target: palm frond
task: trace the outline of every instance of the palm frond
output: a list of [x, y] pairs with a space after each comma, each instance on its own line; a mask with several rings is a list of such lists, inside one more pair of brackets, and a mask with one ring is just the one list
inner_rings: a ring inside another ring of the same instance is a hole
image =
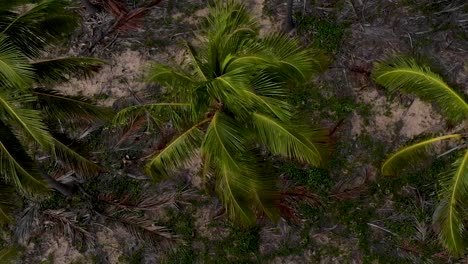
[[468, 118], [468, 105], [463, 95], [457, 93], [438, 75], [432, 72], [429, 67], [423, 65], [419, 65], [413, 58], [397, 57], [388, 61], [376, 64], [373, 73], [373, 77], [376, 82], [392, 91], [401, 90], [401, 91], [414, 94], [429, 102], [435, 102], [451, 121], [460, 122]]
[[77, 175], [84, 178], [94, 175], [102, 171], [102, 168], [96, 164], [81, 155], [70, 147], [65, 144], [58, 139], [53, 137], [53, 148], [52, 152], [55, 158], [63, 162], [63, 165], [70, 168], [74, 170]]
[[80, 96], [71, 96], [65, 95], [58, 91], [50, 89], [40, 88], [35, 88], [32, 93], [33, 95], [37, 96], [39, 106], [37, 107], [46, 113], [50, 117], [61, 119], [64, 121], [69, 120], [83, 119], [92, 120], [109, 120], [113, 115], [112, 110], [104, 107], [98, 106], [86, 97]]
[[105, 62], [100, 60], [91, 58], [72, 57], [68, 57], [64, 58], [60, 58], [37, 60], [30, 63], [33, 68], [35, 73], [35, 80], [39, 82], [52, 83], [66, 81], [75, 76], [84, 77], [88, 78], [89, 77], [100, 69], [100, 68]]
[[153, 62], [149, 69], [147, 75], [147, 82], [154, 82], [171, 87], [175, 84], [180, 85], [189, 85], [194, 82], [194, 81], [190, 75], [186, 73], [181, 70], [177, 70], [171, 67], [158, 63]]
[[154, 156], [147, 166], [147, 172], [155, 179], [160, 179], [167, 176], [169, 171], [173, 171], [178, 168], [181, 168], [186, 160], [194, 155], [197, 149], [199, 148], [203, 138], [203, 132], [198, 128], [203, 124], [209, 121], [208, 119], [193, 126], [189, 129], [178, 136], [162, 150]]
[[25, 151], [22, 144], [18, 140], [12, 132], [10, 128], [0, 120], [0, 175], [7, 184], [11, 184], [15, 186], [21, 191], [25, 191], [29, 193], [34, 192], [40, 192], [46, 189], [40, 173], [37, 169], [32, 159]]
[[0, 17], [0, 31], [10, 39], [15, 46], [30, 58], [37, 57], [46, 46], [60, 39], [66, 35], [72, 33], [78, 22], [77, 17], [66, 8], [71, 3], [66, 0], [42, 0], [29, 10], [23, 13], [19, 13], [18, 10], [2, 10]]
[[453, 134], [432, 138], [403, 148], [388, 157], [382, 166], [381, 171], [383, 175], [394, 175], [408, 166], [413, 164], [417, 164], [417, 162], [422, 160], [427, 159], [427, 155], [431, 152], [431, 147], [433, 144], [442, 140], [455, 139], [459, 139], [463, 136], [460, 134]]
[[239, 159], [238, 154], [246, 152], [246, 140], [242, 135], [239, 127], [223, 114], [217, 112], [213, 117], [204, 139], [201, 150], [204, 157], [209, 157], [210, 162], [214, 163], [216, 177], [216, 189], [224, 205], [229, 217], [237, 220], [241, 223], [248, 225], [252, 224], [255, 218], [255, 215], [251, 208], [251, 204], [248, 198], [251, 197], [250, 186], [248, 175], [251, 173]]
[[468, 198], [468, 150], [465, 154], [454, 163], [451, 170], [447, 172], [441, 180], [443, 190], [441, 191], [442, 202], [435, 214], [435, 221], [441, 225], [441, 230], [440, 237], [444, 246], [455, 256], [461, 256], [466, 248], [464, 219], [463, 217], [465, 210], [466, 201]]
[[80, 224], [77, 214], [73, 212], [63, 209], [53, 210], [49, 209], [43, 211], [42, 215], [48, 220], [49, 226], [45, 226], [57, 234], [60, 237], [64, 235], [68, 236], [72, 241], [76, 242], [80, 242], [85, 245], [89, 245], [93, 243], [93, 234]]
[[4, 1], [0, 2], [0, 10], [4, 11], [5, 10], [11, 10], [25, 4], [28, 4], [35, 1], [31, 0], [11, 0], [9, 1]]
[[279, 120], [263, 114], [257, 113], [253, 113], [253, 123], [258, 139], [270, 149], [272, 153], [283, 155], [290, 158], [316, 166], [322, 165], [328, 151], [327, 136], [324, 130], [318, 129], [303, 129], [286, 124]]
[[3, 112], [8, 118], [10, 123], [15, 125], [19, 127], [24, 134], [29, 138], [38, 143], [47, 150], [52, 145], [52, 138], [47, 129], [42, 119], [40, 111], [29, 109], [16, 107], [15, 105], [27, 103], [31, 103], [37, 99], [33, 96], [29, 95], [24, 95], [15, 97], [11, 95], [4, 95], [0, 94], [0, 112]]
[[18, 247], [9, 247], [1, 250], [0, 251], [0, 263], [6, 264], [10, 264], [15, 263], [20, 254], [20, 251]]
[[147, 113], [151, 115], [156, 119], [161, 119], [165, 121], [169, 120], [176, 114], [172, 108], [182, 109], [186, 108], [190, 108], [191, 104], [189, 103], [154, 103], [148, 104], [138, 105], [127, 107], [118, 112], [114, 117], [112, 122], [116, 125], [120, 125], [125, 124], [134, 119]]
[[23, 88], [31, 83], [34, 73], [32, 70], [30, 65], [27, 60], [5, 37], [0, 34], [0, 86], [4, 88]]
[[235, 220], [244, 225], [250, 225], [254, 223], [257, 211], [264, 212], [273, 217], [275, 215], [275, 211], [272, 205], [276, 186], [274, 178], [274, 174], [269, 173], [262, 174], [260, 168], [261, 163], [256, 163], [255, 157], [249, 153], [247, 140], [243, 135], [243, 129], [237, 125], [234, 120], [223, 114], [217, 112], [214, 116], [206, 133], [205, 139], [202, 144], [202, 152], [205, 162], [211, 163], [203, 165], [213, 167], [216, 185], [216, 191], [220, 197], [226, 210], [228, 217]]
[[284, 79], [290, 81], [308, 81], [312, 75], [325, 70], [329, 63], [327, 58], [321, 51], [308, 47], [301, 47], [298, 40], [290, 37], [283, 33], [272, 33], [261, 40], [260, 43], [266, 53], [274, 59], [276, 71], [283, 76]]
[[[2, 226], [9, 223], [13, 222], [11, 215], [17, 204], [16, 202], [17, 197], [14, 191], [14, 186], [12, 185], [7, 184], [3, 182], [0, 182], [0, 225]], [[0, 256], [0, 264], [2, 259]]]
[[[234, 0], [230, 0], [226, 1], [220, 1], [209, 7], [209, 15], [205, 22], [205, 32], [210, 44], [216, 44], [239, 35], [242, 34], [246, 37], [258, 34], [259, 26], [258, 22], [250, 15], [245, 4], [239, 2]], [[231, 47], [235, 48], [235, 44]]]
[[164, 226], [160, 226], [155, 224], [152, 220], [146, 217], [136, 216], [136, 215], [123, 212], [119, 212], [111, 216], [111, 219], [118, 223], [139, 239], [147, 242], [151, 244], [160, 246], [166, 244], [161, 244], [161, 242], [172, 244], [178, 242], [183, 242], [179, 236], [172, 234], [168, 228]]

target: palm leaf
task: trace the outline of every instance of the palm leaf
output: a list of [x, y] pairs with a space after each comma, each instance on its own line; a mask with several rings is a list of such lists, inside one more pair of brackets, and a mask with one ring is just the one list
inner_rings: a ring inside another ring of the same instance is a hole
[[29, 84], [32, 80], [33, 74], [34, 74], [26, 58], [16, 49], [11, 44], [5, 37], [0, 34], [0, 87], [7, 88], [23, 88]]
[[405, 147], [401, 149], [397, 152], [389, 156], [383, 164], [381, 170], [383, 175], [393, 175], [410, 165], [415, 164], [419, 161], [423, 160], [427, 158], [427, 154], [430, 153], [431, 147], [433, 144], [442, 140], [455, 139], [459, 139], [463, 136], [460, 134], [452, 134], [433, 138]]
[[[0, 182], [0, 225], [2, 226], [13, 222], [11, 215], [16, 206], [17, 197], [16, 196], [14, 190], [14, 186], [12, 185], [7, 184], [3, 182]], [[1, 256], [0, 258], [0, 264], [1, 262]]]
[[10, 264], [15, 263], [15, 262], [20, 254], [19, 249], [20, 248], [14, 247], [8, 247], [10, 248], [5, 248], [1, 250], [0, 251], [0, 263], [6, 264]]
[[53, 138], [53, 148], [52, 152], [55, 158], [63, 162], [64, 166], [68, 167], [74, 170], [76, 174], [84, 178], [94, 175], [97, 173], [102, 171], [102, 168], [96, 164], [81, 155], [63, 142], [63, 137], [60, 141], [58, 138]]
[[31, 192], [39, 192], [45, 190], [45, 185], [40, 174], [31, 158], [25, 151], [22, 145], [12, 132], [10, 128], [0, 120], [0, 175], [6, 183], [14, 185], [22, 191]]
[[175, 84], [182, 85], [189, 85], [194, 82], [194, 81], [190, 75], [186, 73], [181, 70], [177, 70], [171, 67], [158, 63], [152, 63], [151, 67], [149, 68], [147, 80], [149, 82], [156, 82], [166, 86], [171, 87]]
[[31, 64], [33, 68], [36, 75], [35, 76], [36, 81], [41, 82], [52, 82], [67, 81], [71, 77], [75, 76], [79, 76], [90, 77], [93, 73], [97, 72], [104, 63], [103, 61], [97, 59], [89, 58], [68, 57], [66, 58], [60, 58], [37, 60], [32, 62]]
[[398, 57], [388, 61], [376, 64], [373, 73], [373, 77], [376, 82], [392, 91], [401, 90], [405, 92], [414, 94], [429, 102], [433, 102], [437, 104], [448, 118], [456, 122], [465, 121], [468, 117], [468, 105], [463, 95], [457, 93], [438, 75], [432, 72], [429, 67], [423, 65], [419, 65], [414, 59], [402, 57]]
[[22, 14], [15, 10], [3, 10], [0, 15], [0, 31], [10, 39], [14, 45], [24, 53], [27, 57], [37, 57], [46, 46], [60, 39], [66, 35], [72, 33], [77, 24], [77, 17], [65, 8], [71, 3], [66, 0], [42, 0], [32, 8]]
[[113, 113], [110, 109], [98, 106], [89, 99], [82, 96], [73, 96], [63, 95], [61, 92], [54, 90], [42, 88], [34, 88], [33, 95], [37, 96], [39, 106], [37, 107], [46, 113], [50, 117], [61, 119], [64, 121], [74, 120], [81, 118], [91, 120], [95, 119], [108, 120], [112, 117]]
[[3, 112], [8, 118], [10, 123], [14, 124], [19, 127], [24, 134], [29, 138], [38, 143], [46, 149], [49, 149], [52, 143], [52, 137], [48, 132], [44, 123], [43, 123], [40, 111], [28, 109], [15, 107], [14, 105], [26, 103], [29, 103], [37, 99], [33, 96], [29, 95], [25, 95], [14, 97], [10, 95], [9, 98], [4, 98], [0, 93], [0, 112]]
[[210, 162], [214, 163], [216, 179], [216, 189], [226, 209], [227, 213], [230, 218], [236, 219], [241, 223], [248, 225], [252, 224], [255, 218], [254, 213], [251, 208], [250, 198], [250, 182], [245, 180], [251, 172], [236, 156], [246, 151], [246, 139], [242, 137], [238, 127], [234, 123], [221, 113], [217, 112], [213, 117], [202, 144], [202, 153], [204, 157], [209, 157]]
[[205, 120], [195, 125], [177, 137], [162, 150], [154, 156], [147, 166], [148, 173], [155, 179], [159, 179], [168, 175], [168, 171], [172, 171], [183, 166], [184, 162], [195, 155], [196, 150], [199, 148], [203, 138], [203, 133], [198, 127], [210, 120]]
[[138, 105], [127, 107], [118, 112], [113, 119], [113, 124], [125, 124], [129, 121], [147, 113], [157, 118], [168, 120], [172, 117], [174, 117], [174, 112], [172, 108], [176, 108], [180, 109], [187, 108], [191, 107], [190, 103], [154, 103], [148, 104]]
[[444, 245], [453, 255], [458, 256], [462, 255], [467, 245], [464, 234], [465, 230], [464, 225], [464, 220], [463, 216], [465, 212], [465, 203], [468, 198], [468, 150], [465, 154], [454, 163], [451, 170], [446, 173], [442, 180], [442, 194], [443, 200], [435, 214], [435, 221], [441, 225], [441, 231], [440, 236]]
[[234, 121], [224, 114], [218, 112], [214, 115], [202, 144], [202, 154], [204, 158], [204, 162], [208, 162], [211, 164], [204, 164], [205, 168], [210, 167], [213, 169], [216, 183], [216, 191], [220, 197], [225, 207], [228, 216], [242, 224], [246, 225], [250, 225], [254, 223], [257, 210], [264, 212], [273, 217], [275, 215], [274, 202], [276, 183], [274, 174], [262, 174], [260, 168], [261, 163], [256, 163], [255, 158], [247, 147], [248, 143], [247, 139], [243, 136], [244, 132]]
[[275, 67], [280, 74], [283, 75], [285, 80], [294, 81], [307, 81], [312, 75], [325, 70], [328, 65], [328, 60], [322, 52], [309, 47], [307, 48], [301, 47], [297, 39], [288, 37], [285, 33], [272, 33], [261, 40], [260, 44], [270, 57], [271, 55], [275, 60]]
[[259, 140], [268, 147], [274, 154], [278, 154], [316, 166], [320, 166], [324, 161], [325, 156], [328, 151], [327, 138], [326, 134], [323, 130], [317, 129], [318, 130], [310, 129], [306, 130], [299, 127], [286, 124], [279, 120], [263, 114], [257, 113], [253, 113], [253, 125]]

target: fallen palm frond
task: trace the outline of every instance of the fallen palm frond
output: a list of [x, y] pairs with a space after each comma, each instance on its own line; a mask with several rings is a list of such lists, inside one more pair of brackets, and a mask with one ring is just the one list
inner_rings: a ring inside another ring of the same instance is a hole
[[53, 231], [60, 236], [64, 234], [70, 238], [73, 242], [82, 241], [87, 241], [87, 245], [93, 244], [94, 242], [93, 236], [90, 232], [80, 225], [77, 219], [77, 214], [73, 212], [62, 209], [57, 210], [46, 210], [42, 212], [42, 214], [46, 221], [44, 221], [46, 228]]
[[122, 226], [124, 228], [134, 236], [141, 240], [158, 247], [163, 247], [172, 245], [175, 243], [183, 243], [183, 240], [177, 235], [172, 234], [168, 228], [164, 226], [156, 225], [154, 221], [144, 216], [137, 216], [131, 213], [126, 213], [119, 211], [121, 212], [116, 212], [108, 217], [114, 224]]
[[122, 198], [118, 198], [111, 194], [102, 194], [98, 196], [98, 200], [105, 202], [122, 210], [129, 210], [133, 211], [137, 210], [144, 211], [155, 211], [167, 208], [177, 208], [179, 203], [186, 203], [190, 200], [194, 199], [195, 194], [194, 190], [189, 189], [187, 190], [172, 192], [166, 192], [162, 194], [144, 196], [137, 200], [138, 201], [133, 201], [130, 195], [126, 195]]

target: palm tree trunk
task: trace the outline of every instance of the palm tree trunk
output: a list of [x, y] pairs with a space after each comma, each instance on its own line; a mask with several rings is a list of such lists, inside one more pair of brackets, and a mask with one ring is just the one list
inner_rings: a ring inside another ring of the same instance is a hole
[[48, 174], [42, 171], [41, 170], [41, 174], [44, 179], [45, 179], [49, 186], [61, 193], [63, 195], [67, 197], [70, 197], [73, 193], [72, 188], [64, 184], [59, 182]]
[[295, 27], [293, 19], [293, 6], [294, 0], [288, 0], [287, 3], [287, 14], [285, 24], [285, 31], [287, 32], [291, 31]]

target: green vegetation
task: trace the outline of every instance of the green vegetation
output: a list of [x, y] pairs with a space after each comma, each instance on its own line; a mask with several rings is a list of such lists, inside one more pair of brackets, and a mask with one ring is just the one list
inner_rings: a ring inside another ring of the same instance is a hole
[[[66, 9], [68, 2], [61, 0], [48, 0], [34, 5], [34, 7], [22, 13], [14, 12], [28, 3], [33, 3], [37, 1], [10, 1], [0, 6], [0, 110], [1, 114], [0, 119], [0, 172], [2, 176], [0, 196], [1, 196], [0, 221], [3, 225], [11, 222], [9, 214], [15, 204], [14, 188], [27, 195], [41, 193], [47, 190], [45, 178], [52, 187], [64, 193], [69, 192], [66, 188], [53, 180], [34, 158], [37, 153], [44, 152], [50, 153], [52, 160], [62, 161], [63, 167], [75, 170], [79, 175], [87, 175], [99, 171], [99, 167], [76, 152], [70, 146], [69, 135], [65, 135], [59, 128], [60, 119], [64, 123], [73, 124], [73, 120], [86, 119], [90, 120], [104, 116], [105, 111], [94, 105], [88, 99], [77, 96], [65, 96], [56, 91], [47, 88], [54, 84], [67, 80], [69, 74], [90, 75], [102, 62], [91, 58], [73, 58], [43, 59], [39, 57], [51, 44], [56, 43], [64, 36], [72, 32], [77, 22], [76, 17]], [[32, 149], [32, 145], [40, 147]]]
[[298, 25], [298, 31], [302, 34], [306, 34], [311, 37], [312, 45], [317, 48], [324, 50], [331, 53], [336, 52], [340, 46], [343, 37], [346, 29], [346, 25], [342, 24], [336, 24], [336, 23], [324, 18], [319, 18], [312, 16], [306, 16], [296, 15], [295, 19]]
[[164, 177], [180, 167], [200, 149], [203, 159], [202, 178], [213, 177], [216, 192], [225, 206], [228, 216], [246, 225], [254, 224], [257, 213], [264, 213], [272, 219], [278, 219], [278, 211], [275, 205], [278, 195], [276, 188], [277, 175], [270, 173], [268, 165], [264, 165], [252, 141], [266, 145], [270, 152], [317, 166], [322, 165], [328, 152], [326, 133], [320, 129], [314, 129], [293, 121], [292, 107], [287, 103], [288, 89], [298, 83], [308, 81], [312, 75], [323, 69], [325, 61], [318, 51], [310, 48], [301, 48], [297, 40], [289, 38], [285, 34], [273, 33], [260, 38], [258, 22], [249, 15], [245, 6], [229, 0], [226, 4], [219, 3], [212, 7], [201, 34], [206, 38], [196, 48], [189, 43], [185, 43], [186, 51], [189, 56], [189, 67], [173, 68], [155, 62], [148, 74], [148, 81], [165, 85], [172, 96], [173, 101], [133, 106], [125, 109], [118, 113], [115, 119], [115, 123], [125, 123], [136, 116], [147, 115], [158, 124], [171, 120], [178, 134], [163, 150], [158, 152], [148, 164], [147, 171], [155, 180]]
[[[467, 205], [463, 202], [468, 198], [468, 150], [463, 142], [467, 135], [460, 133], [434, 137], [408, 146], [389, 156], [382, 166], [382, 175], [393, 175], [400, 171], [404, 168], [434, 156], [433, 145], [443, 140], [460, 140], [452, 150], [459, 150], [464, 153], [453, 163], [451, 168], [440, 176], [441, 189], [439, 206], [435, 214], [435, 221], [441, 225], [441, 236], [442, 242], [454, 255], [461, 255], [464, 251], [466, 243], [464, 239], [464, 217], [463, 208]], [[389, 61], [377, 64], [373, 74], [375, 81], [393, 91], [400, 90], [404, 92], [415, 94], [425, 100], [436, 103], [449, 120], [456, 123], [460, 123], [468, 120], [468, 104], [463, 97], [456, 92], [439, 76], [431, 71], [429, 67], [417, 64], [415, 60], [402, 57], [398, 57]]]
[[[399, 50], [426, 51], [441, 56], [433, 34], [444, 32], [443, 54], [465, 54], [457, 41], [466, 37], [462, 1], [391, 1], [360, 4], [355, 1], [303, 1], [304, 6], [291, 5], [297, 30], [286, 34], [268, 32], [269, 28], [277, 28], [283, 1], [266, 0], [263, 9], [273, 23], [249, 13], [248, 9], [259, 12], [259, 2], [247, 7], [235, 0], [217, 1], [206, 10], [206, 1], [170, 1], [154, 9], [159, 1], [93, 1], [94, 13], [87, 14], [79, 33], [77, 14], [84, 14], [69, 0], [15, 0], [0, 2], [0, 226], [0, 263], [13, 263], [21, 257], [21, 262], [54, 263], [62, 258], [56, 254], [66, 248], [72, 258], [69, 263], [141, 263], [151, 261], [161, 263], [288, 263], [292, 262], [435, 263], [444, 263], [464, 253], [466, 248], [465, 212], [468, 189], [468, 162], [466, 122], [468, 115], [466, 96], [416, 60], [403, 57], [377, 63], [371, 76], [369, 68], [373, 59], [388, 51], [388, 45]], [[110, 103], [116, 98], [113, 85], [130, 89], [132, 98], [121, 98], [112, 108], [121, 110], [110, 125], [106, 123], [113, 113], [82, 96], [87, 90], [70, 97], [59, 92], [62, 83], [89, 76], [98, 70], [104, 62], [90, 58], [50, 57], [63, 52], [113, 57], [122, 48], [131, 49], [155, 61], [145, 68], [147, 87], [133, 89], [140, 74], [128, 74], [126, 65], [110, 65], [97, 80], [93, 99]], [[407, 146], [387, 157], [404, 135], [399, 130], [409, 123], [397, 118], [409, 115], [394, 103], [412, 104], [413, 97], [403, 96], [396, 91], [410, 93], [434, 104], [449, 121], [445, 128], [453, 134], [442, 136], [425, 133], [410, 140]], [[402, 20], [405, 30], [382, 8], [401, 8], [400, 13], [417, 12], [418, 19]], [[451, 57], [454, 71], [462, 68], [458, 58]], [[453, 75], [458, 83], [463, 83], [465, 75]], [[73, 39], [69, 48], [64, 44], [71, 35]], [[414, 29], [405, 42], [399, 40]], [[374, 87], [372, 80], [386, 88]], [[380, 177], [402, 174], [399, 178]], [[332, 65], [327, 57], [338, 59]], [[121, 41], [128, 34], [130, 41]], [[114, 30], [108, 32], [107, 22]]]

